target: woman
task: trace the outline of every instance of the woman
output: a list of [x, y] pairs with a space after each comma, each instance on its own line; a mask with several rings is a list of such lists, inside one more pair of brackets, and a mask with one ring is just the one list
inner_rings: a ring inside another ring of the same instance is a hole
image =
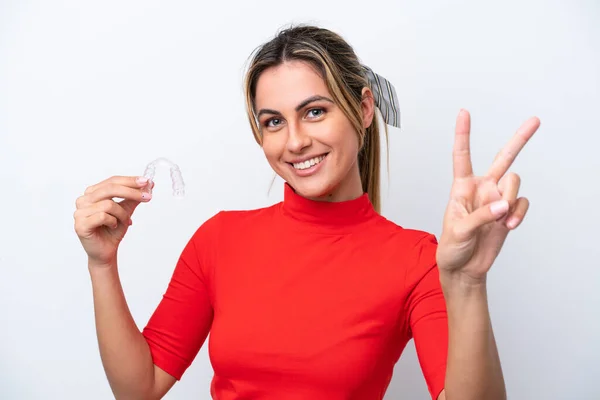
[[507, 397], [486, 300], [486, 276], [509, 231], [520, 224], [528, 210], [528, 200], [518, 197], [519, 177], [506, 171], [540, 123], [535, 117], [525, 123], [498, 156], [485, 176], [474, 177], [469, 154], [470, 116], [464, 109], [458, 115], [453, 155], [454, 179], [439, 245], [432, 234], [400, 227], [379, 215], [379, 127], [375, 109], [383, 111], [384, 121], [397, 126], [393, 87], [384, 79], [359, 62], [351, 47], [335, 33], [315, 27], [301, 26], [284, 30], [255, 52], [246, 80], [248, 115], [255, 136], [273, 170], [286, 181], [283, 202], [257, 210], [220, 212], [199, 227], [181, 254], [165, 295], [142, 333], [137, 328], [127, 306], [117, 274], [117, 248], [131, 223], [131, 215], [139, 203], [150, 201], [152, 183], [136, 177], [113, 177], [88, 188], [78, 200], [74, 226], [88, 257], [93, 289], [97, 331], [103, 365], [115, 397], [126, 399], [159, 399], [181, 378], [210, 333], [209, 350], [215, 374], [210, 391], [214, 399], [382, 399], [396, 363], [408, 341], [413, 338], [432, 399], [501, 399]]

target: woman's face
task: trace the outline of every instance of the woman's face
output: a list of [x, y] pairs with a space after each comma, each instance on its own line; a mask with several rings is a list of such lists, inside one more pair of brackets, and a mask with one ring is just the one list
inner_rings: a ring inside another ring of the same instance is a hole
[[[298, 194], [308, 198], [333, 201], [348, 200], [360, 196], [362, 192], [357, 157], [359, 149], [358, 135], [349, 120], [334, 102], [323, 79], [310, 65], [296, 60], [265, 70], [258, 79], [255, 99], [257, 115], [263, 138], [263, 150], [269, 163], [276, 173], [292, 186]], [[363, 119], [366, 126], [370, 125], [373, 115], [373, 100], [368, 89], [363, 89]]]

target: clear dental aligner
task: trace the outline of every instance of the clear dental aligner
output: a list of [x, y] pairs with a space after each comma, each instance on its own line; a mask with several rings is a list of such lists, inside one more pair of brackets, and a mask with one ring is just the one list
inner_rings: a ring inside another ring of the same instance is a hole
[[173, 196], [179, 198], [183, 198], [185, 194], [185, 185], [179, 167], [168, 159], [162, 157], [153, 161], [147, 165], [145, 170], [143, 176], [149, 179], [149, 184], [143, 189], [151, 194], [151, 183], [154, 178], [157, 166], [162, 166], [169, 167], [170, 171], [171, 181], [172, 179]]

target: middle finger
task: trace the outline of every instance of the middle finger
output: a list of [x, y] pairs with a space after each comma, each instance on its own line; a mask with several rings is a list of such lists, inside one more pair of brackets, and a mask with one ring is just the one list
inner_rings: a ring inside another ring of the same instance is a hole
[[517, 156], [540, 126], [540, 120], [536, 117], [531, 118], [522, 125], [508, 143], [498, 154], [489, 170], [487, 175], [492, 178], [497, 182], [503, 177], [513, 163]]

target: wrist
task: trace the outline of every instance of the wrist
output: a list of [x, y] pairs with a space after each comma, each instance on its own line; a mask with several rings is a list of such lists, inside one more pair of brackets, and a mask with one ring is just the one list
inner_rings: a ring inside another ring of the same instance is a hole
[[468, 297], [484, 295], [487, 293], [487, 285], [486, 276], [479, 278], [474, 278], [461, 272], [446, 272], [440, 271], [440, 282], [443, 293], [446, 297], [453, 296]]
[[92, 259], [88, 259], [88, 269], [91, 275], [110, 273], [117, 270], [117, 263], [116, 259], [112, 259], [104, 261], [96, 260]]
[[116, 265], [117, 261], [117, 254], [115, 253], [101, 259], [89, 256], [88, 257], [88, 266], [91, 267], [112, 267]]

